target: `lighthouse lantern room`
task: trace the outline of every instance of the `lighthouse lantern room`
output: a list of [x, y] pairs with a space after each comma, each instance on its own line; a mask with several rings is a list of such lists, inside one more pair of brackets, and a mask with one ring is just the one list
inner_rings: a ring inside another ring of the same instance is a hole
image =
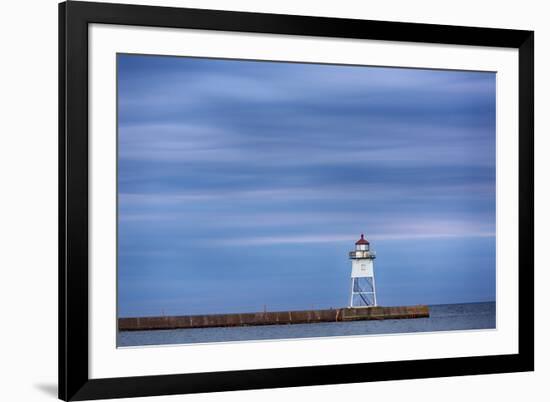
[[355, 250], [348, 253], [352, 262], [351, 283], [350, 308], [363, 307], [371, 307], [377, 305], [374, 272], [374, 266], [373, 262], [376, 257], [375, 252], [371, 250], [369, 242], [365, 239], [363, 233], [360, 238], [355, 244]]

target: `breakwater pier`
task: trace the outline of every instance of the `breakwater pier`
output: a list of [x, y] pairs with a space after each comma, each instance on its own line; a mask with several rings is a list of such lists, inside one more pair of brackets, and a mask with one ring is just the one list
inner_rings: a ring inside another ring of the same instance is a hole
[[282, 311], [274, 312], [239, 313], [202, 315], [170, 316], [144, 317], [127, 317], [118, 319], [118, 331], [126, 331], [156, 330], [196, 328], [249, 326], [300, 324], [330, 322], [338, 322], [368, 320], [404, 319], [425, 318], [429, 317], [429, 307], [425, 305], [416, 305], [414, 306], [407, 306], [343, 308], [316, 310]]

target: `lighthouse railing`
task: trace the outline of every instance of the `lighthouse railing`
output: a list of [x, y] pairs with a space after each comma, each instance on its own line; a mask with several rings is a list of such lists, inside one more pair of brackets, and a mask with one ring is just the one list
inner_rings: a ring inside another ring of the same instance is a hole
[[373, 251], [369, 251], [358, 250], [354, 251], [350, 251], [349, 254], [349, 258], [352, 259], [368, 258], [372, 258], [372, 259], [376, 258], [376, 253]]

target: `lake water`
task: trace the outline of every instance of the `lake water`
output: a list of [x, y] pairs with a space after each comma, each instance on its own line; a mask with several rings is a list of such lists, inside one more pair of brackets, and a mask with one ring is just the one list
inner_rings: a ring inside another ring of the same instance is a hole
[[117, 342], [119, 347], [130, 346], [176, 344], [201, 343], [256, 340], [264, 340], [302, 338], [378, 334], [384, 334], [483, 329], [494, 329], [496, 325], [496, 306], [494, 302], [479, 303], [435, 305], [430, 306], [430, 318], [390, 320], [383, 320], [305, 324], [210, 328], [119, 332]]

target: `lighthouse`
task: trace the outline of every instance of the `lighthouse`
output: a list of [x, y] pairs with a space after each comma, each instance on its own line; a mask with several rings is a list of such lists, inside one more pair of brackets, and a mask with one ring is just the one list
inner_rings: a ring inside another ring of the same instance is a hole
[[352, 263], [351, 280], [350, 308], [363, 307], [371, 307], [377, 305], [374, 271], [374, 260], [376, 257], [375, 252], [371, 250], [369, 242], [365, 239], [362, 233], [360, 238], [355, 244], [355, 250], [348, 253]]

